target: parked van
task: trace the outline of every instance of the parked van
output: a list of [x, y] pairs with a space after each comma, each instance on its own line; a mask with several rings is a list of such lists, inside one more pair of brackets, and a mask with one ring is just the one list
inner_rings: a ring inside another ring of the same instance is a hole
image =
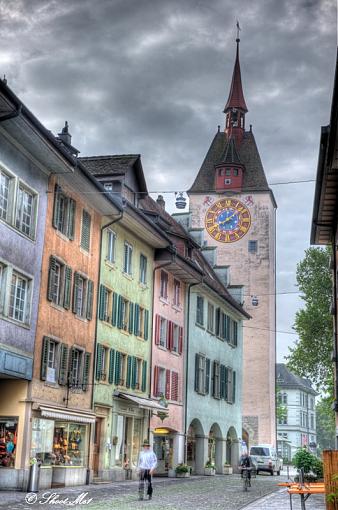
[[282, 467], [281, 460], [277, 457], [277, 453], [275, 448], [271, 445], [256, 445], [250, 447], [250, 456], [254, 465], [256, 466], [257, 474], [261, 471], [265, 471], [269, 472], [273, 476], [275, 472], [279, 476]]

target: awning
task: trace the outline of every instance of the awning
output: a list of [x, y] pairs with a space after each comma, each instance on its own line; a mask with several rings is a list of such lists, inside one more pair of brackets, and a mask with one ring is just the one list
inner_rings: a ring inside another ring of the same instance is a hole
[[66, 421], [71, 421], [77, 423], [84, 423], [91, 424], [95, 423], [95, 415], [93, 414], [76, 412], [76, 411], [56, 409], [44, 406], [40, 406], [39, 408], [41, 412], [41, 416], [48, 418], [58, 419]]
[[116, 396], [123, 399], [128, 400], [138, 405], [138, 407], [145, 409], [156, 411], [160, 411], [166, 413], [168, 413], [168, 409], [157, 401], [156, 400], [148, 399], [119, 392], [114, 392], [114, 396]]

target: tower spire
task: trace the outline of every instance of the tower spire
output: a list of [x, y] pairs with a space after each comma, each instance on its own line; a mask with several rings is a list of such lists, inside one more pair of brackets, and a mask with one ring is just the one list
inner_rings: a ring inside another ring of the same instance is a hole
[[225, 132], [229, 135], [227, 136], [233, 135], [238, 145], [242, 139], [245, 126], [245, 115], [248, 110], [246, 104], [244, 97], [242, 85], [239, 57], [239, 46], [240, 40], [239, 36], [240, 28], [238, 20], [237, 22], [236, 55], [230, 90], [227, 102], [223, 111], [226, 115], [226, 119]]

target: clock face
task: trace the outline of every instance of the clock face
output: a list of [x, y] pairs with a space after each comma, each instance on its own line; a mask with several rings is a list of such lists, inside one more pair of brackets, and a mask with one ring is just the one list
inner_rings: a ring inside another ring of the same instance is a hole
[[220, 242], [227, 243], [238, 241], [247, 233], [251, 225], [251, 216], [249, 211], [243, 203], [236, 199], [232, 199], [224, 198], [214, 203], [207, 211], [205, 217], [205, 224], [207, 232], [216, 240]]

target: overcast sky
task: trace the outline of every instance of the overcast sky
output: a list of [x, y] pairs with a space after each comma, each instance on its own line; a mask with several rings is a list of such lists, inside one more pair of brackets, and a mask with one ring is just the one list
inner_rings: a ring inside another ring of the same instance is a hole
[[[68, 119], [73, 143], [83, 155], [141, 153], [149, 191], [186, 190], [192, 183], [219, 124], [224, 128], [223, 108], [228, 95], [235, 55], [236, 18], [241, 26], [240, 57], [244, 92], [248, 109], [247, 126], [251, 123], [269, 183], [315, 178], [321, 125], [328, 124], [330, 111], [337, 42], [336, 41], [336, 0], [22, 0], [0, 0], [0, 74], [6, 74], [8, 84], [45, 126], [56, 134]], [[314, 183], [272, 186], [278, 205], [278, 247], [277, 280], [278, 292], [295, 292], [295, 267], [309, 245]], [[296, 294], [278, 294], [278, 331], [291, 331], [295, 312], [302, 304]], [[278, 333], [278, 358], [281, 362], [296, 336]]]

